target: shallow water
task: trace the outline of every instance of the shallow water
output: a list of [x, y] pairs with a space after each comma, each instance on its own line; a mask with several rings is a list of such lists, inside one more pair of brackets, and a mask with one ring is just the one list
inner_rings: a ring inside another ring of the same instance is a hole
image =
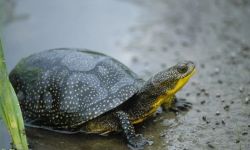
[[[223, 0], [219, 1], [213, 0], [186, 0], [182, 1], [168, 0], [157, 0], [153, 2], [148, 0], [109, 0], [104, 2], [100, 0], [84, 1], [77, 0], [71, 1], [61, 0], [37, 2], [30, 0], [25, 0], [16, 3], [16, 7], [13, 7], [13, 14], [20, 17], [11, 17], [22, 19], [13, 20], [6, 25], [3, 31], [3, 37], [7, 64], [10, 69], [23, 57], [35, 52], [56, 47], [77, 47], [98, 50], [114, 57], [121, 61], [141, 76], [147, 78], [158, 71], [186, 59], [195, 61], [197, 66], [197, 73], [188, 85], [177, 95], [193, 103], [193, 108], [189, 111], [176, 115], [172, 113], [163, 113], [137, 127], [137, 132], [154, 141], [153, 145], [145, 149], [167, 149], [171, 150], [196, 149], [250, 149], [250, 105], [248, 101], [250, 88], [250, 32], [249, 28], [250, 20], [250, 3], [245, 0]], [[127, 149], [125, 141], [119, 134], [105, 137], [93, 135], [65, 135], [37, 129], [26, 129], [32, 149]]]

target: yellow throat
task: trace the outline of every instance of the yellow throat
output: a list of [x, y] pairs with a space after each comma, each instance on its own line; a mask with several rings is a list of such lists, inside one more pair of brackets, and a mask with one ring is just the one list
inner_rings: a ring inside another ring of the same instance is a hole
[[174, 94], [182, 88], [194, 74], [196, 72], [195, 68], [190, 74], [183, 78], [179, 80], [176, 84], [176, 85], [173, 89], [166, 92], [167, 95], [173, 95]]
[[149, 116], [156, 112], [156, 111], [163, 103], [167, 103], [165, 104], [170, 106], [168, 107], [171, 107], [173, 100], [173, 98], [174, 94], [182, 88], [194, 74], [196, 72], [195, 68], [189, 75], [181, 79], [177, 82], [175, 87], [171, 90], [166, 91], [163, 95], [161, 95], [156, 99], [154, 104], [150, 107], [153, 108], [141, 118], [138, 119], [133, 121], [133, 124], [135, 124], [139, 123], [143, 121]]

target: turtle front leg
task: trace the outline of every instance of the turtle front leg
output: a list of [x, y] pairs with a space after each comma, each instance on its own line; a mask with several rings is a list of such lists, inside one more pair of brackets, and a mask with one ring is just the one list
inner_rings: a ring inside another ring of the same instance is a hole
[[146, 144], [148, 144], [148, 141], [140, 134], [136, 134], [135, 131], [134, 127], [130, 121], [129, 122], [129, 118], [128, 114], [122, 111], [118, 111], [117, 113], [116, 111], [116, 115], [119, 121], [119, 123], [127, 140], [129, 144], [127, 145], [132, 149], [143, 149]]
[[182, 111], [186, 111], [190, 109], [191, 107], [192, 109], [192, 103], [186, 101], [186, 99], [176, 98], [175, 94], [174, 96], [166, 98], [164, 102], [161, 107], [162, 107], [164, 111], [170, 110], [176, 112]]

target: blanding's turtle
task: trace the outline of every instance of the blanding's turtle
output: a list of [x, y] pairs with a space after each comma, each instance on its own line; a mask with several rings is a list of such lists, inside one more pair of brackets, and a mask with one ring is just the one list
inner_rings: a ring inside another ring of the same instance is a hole
[[10, 74], [10, 79], [17, 94], [26, 124], [35, 127], [43, 128], [56, 131], [72, 133], [77, 132], [104, 134], [115, 131], [117, 132], [122, 131], [130, 145], [134, 147], [142, 147], [146, 144], [146, 140], [140, 135], [135, 133], [133, 125], [141, 122], [153, 115], [160, 106], [164, 108], [172, 108], [175, 106], [182, 108], [189, 107], [191, 103], [175, 100], [175, 93], [181, 89], [195, 72], [195, 65], [190, 61], [185, 61], [156, 74], [147, 81], [142, 80], [141, 78], [124, 65], [115, 59], [103, 54], [87, 50], [63, 48], [65, 49], [54, 49], [34, 54], [21, 60], [16, 66]]

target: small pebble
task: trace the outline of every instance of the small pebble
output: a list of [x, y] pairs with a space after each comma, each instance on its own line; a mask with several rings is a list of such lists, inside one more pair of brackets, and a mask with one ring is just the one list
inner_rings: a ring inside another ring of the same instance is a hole
[[201, 112], [198, 108], [196, 111], [197, 112]]
[[216, 81], [220, 84], [223, 84], [223, 81], [221, 80]]
[[202, 94], [199, 92], [195, 94], [198, 96], [200, 96]]
[[245, 98], [245, 103], [248, 104], [249, 104], [250, 100], [250, 98], [248, 97]]
[[230, 106], [229, 105], [225, 105], [224, 108], [224, 110], [229, 111]]
[[206, 116], [202, 116], [202, 120], [208, 124], [211, 122], [207, 120]]
[[186, 96], [190, 96], [190, 93], [186, 93]]
[[236, 143], [239, 143], [241, 141], [238, 139], [237, 138]]
[[215, 68], [214, 72], [216, 73], [214, 74], [219, 74], [220, 73], [220, 69], [219, 68]]
[[246, 51], [246, 52], [250, 50], [250, 47], [246, 45], [242, 46], [242, 50], [241, 48], [242, 51]]
[[215, 125], [220, 125], [220, 123], [218, 122], [216, 122]]
[[219, 116], [220, 114], [220, 112], [218, 111], [216, 111], [216, 115]]
[[206, 116], [202, 116], [202, 120], [206, 122], [207, 121]]
[[203, 88], [202, 87], [201, 92], [205, 92], [207, 91]]
[[209, 93], [207, 92], [204, 93], [205, 96], [209, 96]]
[[234, 101], [231, 101], [231, 104], [234, 104]]
[[242, 94], [244, 91], [244, 87], [242, 85], [239, 89], [239, 90]]
[[242, 135], [248, 135], [248, 132], [243, 132]]
[[216, 95], [217, 98], [221, 97], [221, 96], [218, 92]]
[[250, 127], [250, 124], [247, 126]]
[[204, 100], [200, 102], [202, 105], [206, 103], [206, 101]]
[[160, 133], [160, 137], [165, 137], [167, 133]]
[[224, 125], [225, 125], [225, 121], [223, 120], [220, 122]]
[[209, 142], [207, 142], [208, 147], [214, 149], [216, 147], [213, 145]]

